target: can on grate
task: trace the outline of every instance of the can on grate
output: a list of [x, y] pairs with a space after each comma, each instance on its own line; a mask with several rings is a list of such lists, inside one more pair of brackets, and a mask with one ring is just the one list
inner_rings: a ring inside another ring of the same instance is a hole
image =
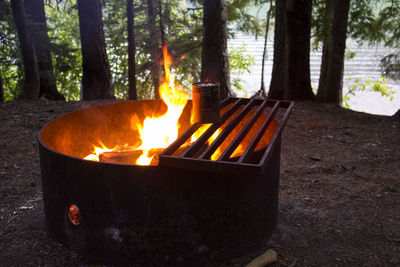
[[219, 85], [211, 82], [197, 82], [192, 85], [193, 101], [193, 107], [192, 111], [193, 117], [194, 122], [205, 123], [212, 123], [218, 121], [220, 117], [219, 98]]

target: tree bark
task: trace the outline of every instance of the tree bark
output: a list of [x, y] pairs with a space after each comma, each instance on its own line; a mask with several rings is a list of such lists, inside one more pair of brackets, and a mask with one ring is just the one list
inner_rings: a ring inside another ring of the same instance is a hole
[[130, 100], [137, 100], [136, 77], [136, 69], [135, 60], [136, 46], [134, 28], [134, 19], [135, 15], [133, 5], [133, 0], [127, 0], [127, 21], [128, 43], [128, 84], [129, 82], [128, 96]]
[[287, 65], [288, 83], [283, 97], [290, 100], [305, 99], [315, 100], [314, 93], [312, 91], [310, 75], [310, 48], [311, 26], [312, 0], [289, 0], [287, 8]]
[[22, 95], [25, 99], [38, 99], [39, 97], [40, 85], [38, 64], [34, 44], [31, 36], [28, 29], [26, 16], [24, 10], [22, 0], [12, 0], [10, 1], [14, 19], [16, 25], [24, 66], [24, 71], [25, 75], [24, 80], [24, 85]]
[[165, 44], [165, 35], [163, 21], [162, 3], [162, 0], [158, 0], [159, 6], [159, 23], [160, 31], [161, 43], [163, 47]]
[[51, 55], [50, 50], [50, 40], [49, 40], [43, 0], [31, 0], [27, 1], [24, 1], [24, 6], [27, 16], [29, 29], [31, 33], [37, 56], [40, 80], [40, 96], [44, 96], [46, 98], [54, 100], [65, 100], [64, 96], [57, 91], [56, 80], [54, 75]]
[[156, 13], [153, 0], [147, 0], [148, 27], [150, 38], [149, 37], [150, 44], [150, 48], [152, 52], [151, 65], [150, 69], [151, 73], [154, 92], [154, 99], [160, 99], [159, 91], [161, 75], [160, 62], [160, 58], [161, 53], [157, 36], [156, 23], [155, 16], [156, 18]]
[[0, 73], [0, 102], [4, 102], [4, 90], [3, 85], [1, 71]]
[[267, 13], [267, 19], [265, 31], [264, 42], [263, 52], [262, 61], [261, 81], [261, 85], [260, 90], [261, 95], [265, 98], [266, 96], [265, 90], [264, 73], [265, 67], [265, 63], [267, 56], [267, 49], [268, 37], [270, 22], [271, 12], [273, 7], [272, 5], [273, 1], [271, 0], [269, 9]]
[[322, 101], [320, 100], [321, 96], [321, 92], [325, 89], [323, 89], [323, 84], [326, 82], [329, 57], [329, 49], [331, 45], [331, 35], [333, 19], [333, 6], [332, 1], [326, 1], [325, 14], [324, 14], [323, 37], [323, 43], [322, 56], [320, 70], [319, 84], [318, 88], [317, 97], [317, 101]]
[[99, 99], [114, 99], [114, 92], [111, 77], [110, 68], [106, 52], [106, 47], [105, 43], [103, 26], [100, 0], [78, 0], [78, 10], [81, 40], [82, 60], [83, 73], [82, 84], [82, 100]]
[[323, 57], [321, 65], [321, 74], [317, 96], [317, 100], [321, 102], [330, 102], [341, 106], [342, 98], [343, 75], [344, 67], [344, 57], [346, 44], [347, 30], [348, 16], [350, 4], [350, 0], [335, 0], [333, 3], [333, 19], [332, 17], [330, 36], [324, 39]]
[[276, 0], [275, 13], [274, 47], [273, 66], [271, 80], [268, 95], [269, 98], [274, 99], [283, 99], [286, 90], [287, 84], [287, 60], [286, 37], [287, 19], [286, 14], [286, 10], [287, 0]]
[[202, 58], [201, 80], [213, 82], [220, 85], [220, 98], [224, 99], [234, 94], [231, 90], [227, 43], [227, 17], [226, 0], [203, 0], [203, 35]]

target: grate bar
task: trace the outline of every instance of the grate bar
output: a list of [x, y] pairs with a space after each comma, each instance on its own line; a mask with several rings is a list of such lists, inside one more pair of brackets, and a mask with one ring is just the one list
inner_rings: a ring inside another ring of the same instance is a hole
[[288, 108], [283, 116], [282, 120], [279, 125], [275, 132], [273, 137], [270, 142], [271, 145], [268, 146], [264, 154], [261, 159], [261, 162], [265, 162], [271, 155], [271, 151], [273, 147], [272, 145], [276, 144], [276, 139], [281, 135], [281, 131], [282, 129], [285, 125], [289, 116], [294, 105], [294, 102], [287, 102], [284, 104], [288, 104], [286, 108]]
[[209, 138], [233, 113], [243, 104], [249, 100], [247, 99], [238, 99], [232, 107], [227, 111], [223, 114], [219, 121], [214, 123], [196, 140], [193, 145], [192, 145], [185, 151], [184, 151], [180, 157], [191, 157]]
[[[203, 171], [206, 169], [210, 171], [217, 172], [227, 171], [235, 173], [241, 171], [258, 174], [267, 172], [270, 165], [271, 158], [276, 156], [275, 152], [280, 154], [280, 145], [281, 133], [288, 119], [290, 113], [293, 108], [294, 103], [290, 101], [266, 100], [255, 100], [239, 98], [231, 98], [222, 100], [220, 104], [221, 108], [225, 106], [225, 111], [220, 120], [210, 125], [208, 128], [195, 142], [188, 144], [190, 137], [203, 125], [199, 123], [193, 125], [172, 144], [159, 155], [159, 165], [161, 166]], [[277, 126], [268, 145], [259, 151], [255, 151], [272, 122], [276, 120]], [[232, 132], [236, 132], [231, 141], [216, 161], [209, 158], [225, 142]], [[248, 145], [237, 161], [229, 159], [237, 147], [245, 140]], [[205, 145], [209, 138], [220, 128], [221, 132], [209, 146]], [[250, 120], [242, 121], [247, 116]], [[181, 153], [175, 151], [186, 150]], [[226, 124], [223, 130], [221, 126]], [[245, 138], [249, 136], [249, 141]], [[248, 136], [251, 131], [252, 135]], [[257, 128], [253, 127], [257, 124]], [[255, 133], [253, 137], [253, 129]]]
[[233, 101], [238, 99], [232, 98], [226, 98], [224, 99], [220, 102], [220, 107], [221, 109], [227, 105], [233, 103], [231, 102], [235, 102]]
[[213, 154], [226, 138], [230, 133], [239, 123], [256, 103], [256, 99], [252, 99], [243, 109], [223, 130], [213, 142], [202, 154], [199, 158], [204, 159], [210, 159], [211, 155]]
[[[164, 150], [160, 155], [171, 155], [177, 151], [196, 131], [200, 128], [201, 124], [197, 123], [192, 124], [187, 131], [176, 139], [173, 143]], [[225, 99], [221, 101], [220, 106], [222, 108], [232, 103], [235, 100], [232, 98], [225, 98]]]
[[235, 150], [244, 138], [248, 133], [257, 120], [264, 111], [268, 105], [269, 103], [270, 105], [271, 101], [265, 100], [259, 107], [252, 117], [246, 125], [235, 138], [223, 152], [219, 158], [218, 157], [218, 161], [227, 161], [231, 155]]
[[253, 152], [264, 133], [267, 129], [271, 122], [274, 116], [278, 109], [278, 107], [280, 103], [278, 100], [275, 105], [273, 107], [268, 117], [264, 122], [261, 127], [258, 131], [255, 137], [254, 137], [249, 145], [241, 156], [238, 161], [238, 163], [242, 163], [247, 161], [251, 153]]
[[182, 145], [200, 128], [201, 124], [197, 123], [194, 123], [187, 131], [176, 139], [176, 141], [175, 141], [163, 151], [160, 155], [171, 155], [177, 151], [181, 145]]

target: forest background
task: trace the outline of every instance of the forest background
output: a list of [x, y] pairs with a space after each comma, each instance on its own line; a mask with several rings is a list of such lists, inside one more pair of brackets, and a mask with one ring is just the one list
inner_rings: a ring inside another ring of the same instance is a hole
[[[133, 1], [135, 53], [135, 78], [129, 78], [128, 61], [127, 0], [106, 0], [100, 1], [106, 51], [106, 55], [109, 62], [113, 95], [119, 99], [129, 99], [129, 80], [135, 79], [137, 99], [148, 99], [156, 96], [156, 90], [155, 75], [161, 76], [160, 67], [154, 72], [154, 64], [162, 65], [153, 57], [156, 53], [160, 58], [161, 43], [166, 43], [174, 58], [173, 64], [176, 76], [176, 81], [189, 91], [192, 83], [199, 80], [203, 68], [201, 63], [203, 44], [203, 1]], [[227, 32], [230, 38], [234, 38], [239, 31], [267, 39], [275, 26], [275, 44], [279, 46], [279, 39], [290, 33], [291, 24], [299, 27], [298, 23], [287, 24], [288, 33], [279, 32], [278, 26], [283, 24], [280, 10], [284, 9], [289, 19], [309, 15], [310, 21], [304, 26], [303, 43], [308, 45], [308, 54], [311, 49], [328, 50], [329, 46], [333, 46], [339, 31], [332, 28], [336, 8], [345, 14], [344, 39], [351, 37], [359, 42], [395, 48], [392, 52], [381, 59], [382, 77], [378, 80], [358, 81], [350, 93], [369, 87], [387, 97], [391, 98], [394, 92], [387, 89], [385, 78], [399, 79], [399, 34], [400, 6], [399, 1], [391, 0], [379, 1], [327, 1], [323, 0], [305, 1], [296, 1], [303, 6], [290, 11], [291, 1], [254, 1], [230, 0], [225, 3], [227, 16]], [[34, 45], [44, 47], [50, 57], [52, 68], [44, 75], [50, 75], [56, 83], [56, 87], [61, 96], [56, 93], [50, 94], [41, 94], [42, 98], [76, 100], [82, 99], [82, 56], [78, 6], [77, 1], [67, 0], [48, 1], [37, 0], [24, 2], [27, 18], [27, 25], [32, 35], [44, 34], [34, 28], [39, 27], [27, 2], [31, 2], [37, 6], [42, 5], [45, 12], [45, 20], [48, 38], [35, 38], [41, 40]], [[0, 0], [0, 39], [1, 43], [0, 66], [2, 92], [0, 100], [6, 101], [22, 97], [24, 90], [24, 63], [20, 49], [15, 19], [12, 15], [10, 1]], [[339, 85], [335, 88], [326, 90], [337, 91], [340, 96], [330, 100], [322, 98], [324, 85], [331, 83], [323, 77], [323, 68], [327, 68], [328, 64], [322, 61], [319, 93], [310, 93], [311, 86], [303, 80], [309, 79], [309, 64], [297, 66], [295, 72], [302, 76], [303, 81], [293, 81], [301, 84], [302, 94], [273, 94], [277, 81], [271, 80], [270, 91], [260, 76], [260, 95], [265, 95], [269, 92], [270, 96], [289, 99], [304, 98], [316, 99], [322, 102], [334, 102], [346, 105], [348, 95], [343, 96]], [[231, 72], [242, 73], [248, 71], [254, 60], [241, 49], [229, 50], [229, 67]], [[236, 79], [230, 81], [229, 90], [244, 90], [243, 81]], [[336, 72], [335, 77], [343, 77], [343, 67], [331, 67], [330, 72]], [[347, 50], [337, 64], [341, 65], [345, 57], [351, 58], [355, 52]], [[282, 84], [282, 79], [273, 71], [272, 75]], [[274, 51], [274, 59], [279, 60], [279, 51]], [[343, 5], [347, 2], [348, 6], [347, 11]], [[279, 70], [282, 74], [288, 70]], [[259, 55], [265, 59], [265, 50], [263, 55]], [[256, 9], [259, 16], [253, 13]], [[309, 38], [304, 41], [304, 36]]]

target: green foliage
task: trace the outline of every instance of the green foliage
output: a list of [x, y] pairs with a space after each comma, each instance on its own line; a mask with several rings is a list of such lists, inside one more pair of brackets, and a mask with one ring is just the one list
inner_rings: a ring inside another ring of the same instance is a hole
[[116, 0], [114, 1], [104, 1], [103, 10], [103, 21], [105, 34], [107, 53], [111, 71], [115, 94], [116, 98], [123, 99], [128, 99], [128, 54], [127, 49], [128, 45], [127, 41], [126, 20], [126, 1], [122, 0]]
[[0, 71], [3, 78], [4, 97], [5, 101], [11, 100], [16, 98], [21, 94], [23, 83], [22, 81], [24, 76], [22, 59], [18, 49], [19, 45], [16, 31], [9, 2], [10, 1], [0, 0]]
[[[245, 44], [237, 49], [230, 49], [229, 54], [230, 71], [232, 75], [239, 76], [245, 73], [246, 72], [250, 73], [250, 69], [249, 68], [255, 64], [255, 61], [253, 57], [247, 54], [244, 53], [246, 53], [246, 49]], [[243, 85], [243, 80], [239, 78], [235, 78], [231, 80], [231, 83], [234, 90], [243, 91], [244, 89], [242, 83]]]
[[360, 43], [370, 38], [374, 39], [379, 42], [382, 37], [380, 33], [376, 30], [378, 29], [376, 23], [374, 23], [376, 10], [379, 8], [379, 0], [362, 0], [358, 1], [351, 1], [350, 4], [349, 16], [348, 27], [348, 36], [352, 38], [357, 39]]
[[[359, 0], [357, 1], [350, 1], [350, 6], [348, 26], [347, 32], [349, 37], [357, 40], [360, 44], [367, 43], [370, 45], [383, 45], [396, 48], [400, 47], [400, 0]], [[312, 24], [313, 36], [312, 45], [313, 49], [318, 49], [327, 33], [327, 28], [326, 11], [328, 0], [313, 0], [313, 9]], [[400, 66], [399, 53], [392, 53], [382, 58], [381, 62], [382, 72], [384, 76], [394, 79], [400, 79]], [[350, 59], [353, 55], [346, 51], [346, 59]]]
[[[263, 33], [262, 27], [261, 23], [258, 18], [254, 16], [249, 13], [248, 8], [253, 6], [253, 2], [246, 0], [227, 0], [227, 6], [228, 24], [232, 25], [237, 30], [246, 33], [253, 34], [257, 36]], [[261, 5], [265, 4], [267, 1], [256, 1], [256, 4]], [[234, 31], [233, 33], [232, 28], [229, 32], [231, 36], [234, 36]]]
[[316, 50], [320, 48], [324, 39], [328, 34], [328, 28], [329, 28], [327, 24], [326, 11], [327, 7], [326, 5], [328, 0], [313, 0], [312, 3], [312, 11], [311, 24], [312, 36], [311, 45], [312, 49]]
[[[202, 1], [198, 0], [187, 1], [183, 0], [162, 1], [162, 9], [164, 29], [169, 52], [173, 57], [173, 71], [176, 76], [176, 82], [182, 85], [187, 91], [191, 91], [191, 84], [200, 80], [202, 29]], [[67, 100], [79, 100], [82, 75], [82, 58], [80, 46], [79, 21], [76, 0], [59, 0], [55, 1], [46, 1], [45, 7], [49, 37], [52, 43], [51, 47], [54, 70], [57, 82], [57, 87]], [[127, 99], [128, 77], [128, 63], [126, 21], [126, 0], [102, 0], [103, 5], [102, 9], [107, 51], [116, 97], [122, 99]], [[9, 0], [0, 0], [0, 52], [0, 70], [2, 74], [5, 91], [5, 100], [11, 100], [16, 98], [21, 90], [23, 77], [23, 66], [19, 51], [15, 27], [9, 6]], [[147, 24], [147, 1], [134, 0], [135, 16], [136, 60], [137, 90], [139, 99], [151, 98], [153, 93], [149, 64], [152, 51], [148, 44], [151, 37], [160, 40], [160, 31], [154, 36], [149, 36]], [[228, 0], [228, 25], [234, 25], [240, 30], [250, 33], [261, 34], [261, 29], [259, 21], [247, 11], [247, 7], [251, 7], [253, 3], [245, 0]], [[248, 70], [249, 66], [255, 61], [247, 56], [243, 55], [243, 51], [231, 51], [231, 72], [236, 73], [241, 73]], [[157, 29], [159, 29], [158, 4], [155, 6], [157, 15], [156, 19]], [[241, 80], [232, 81], [236, 88], [241, 88]]]
[[[374, 20], [372, 24], [376, 28], [372, 28], [379, 32], [381, 37], [380, 41], [383, 41], [386, 46], [391, 47], [400, 47], [400, 1], [391, 1], [385, 0], [386, 3], [380, 11], [378, 17]], [[369, 41], [374, 41], [374, 39], [370, 37]]]
[[389, 90], [387, 85], [387, 81], [385, 77], [381, 76], [378, 80], [372, 80], [369, 76], [365, 79], [361, 78], [355, 78], [354, 81], [351, 77], [350, 80], [354, 82], [348, 86], [348, 91], [343, 97], [343, 107], [349, 108], [349, 101], [351, 96], [355, 96], [357, 92], [365, 91], [365, 90], [369, 89], [379, 93], [383, 96], [388, 98], [392, 101], [395, 92], [393, 90]]
[[165, 2], [164, 16], [166, 40], [169, 49], [169, 53], [173, 56], [173, 67], [176, 73], [176, 82], [182, 85], [186, 91], [191, 91], [191, 84], [200, 80], [201, 64], [201, 53], [202, 31], [202, 17], [203, 13], [200, 5], [194, 4], [187, 6], [186, 1], [176, 0]]
[[345, 53], [345, 60], [353, 59], [357, 54], [356, 52], [349, 50], [351, 49], [346, 48]]
[[[356, 38], [360, 41], [360, 43], [366, 42], [371, 45], [383, 44], [387, 47], [400, 48], [400, 1], [396, 0], [370, 1], [362, 0], [364, 1], [352, 1], [353, 5], [359, 7], [357, 11], [352, 13], [349, 27], [351, 29], [351, 37]], [[399, 52], [389, 54], [381, 59], [382, 74], [387, 77], [397, 80], [400, 80], [400, 67]]]
[[75, 1], [66, 1], [56, 4], [47, 5], [45, 8], [47, 19], [48, 32], [52, 45], [52, 53], [54, 73], [57, 81], [57, 87], [67, 100], [79, 100], [82, 75], [82, 57], [80, 47], [79, 23], [78, 14]]
[[[201, 52], [202, 11], [194, 5], [187, 6], [186, 1], [178, 0], [163, 2], [162, 12], [164, 29], [169, 52], [173, 57], [173, 68], [176, 75], [176, 82], [180, 84], [189, 91], [191, 82], [199, 80]], [[128, 65], [127, 50], [126, 13], [125, 0], [116, 0], [112, 1], [106, 1], [103, 12], [108, 56], [110, 61], [115, 91], [118, 98], [127, 98], [128, 77], [127, 72]], [[151, 98], [153, 91], [149, 67], [150, 57], [152, 52], [149, 43], [149, 38], [155, 38], [160, 40], [160, 32], [155, 36], [149, 36], [147, 25], [147, 14], [146, 10], [147, 6], [145, 1], [138, 1], [134, 3], [135, 7], [136, 67], [138, 97], [141, 99]], [[159, 29], [159, 22], [157, 16], [157, 29]]]

